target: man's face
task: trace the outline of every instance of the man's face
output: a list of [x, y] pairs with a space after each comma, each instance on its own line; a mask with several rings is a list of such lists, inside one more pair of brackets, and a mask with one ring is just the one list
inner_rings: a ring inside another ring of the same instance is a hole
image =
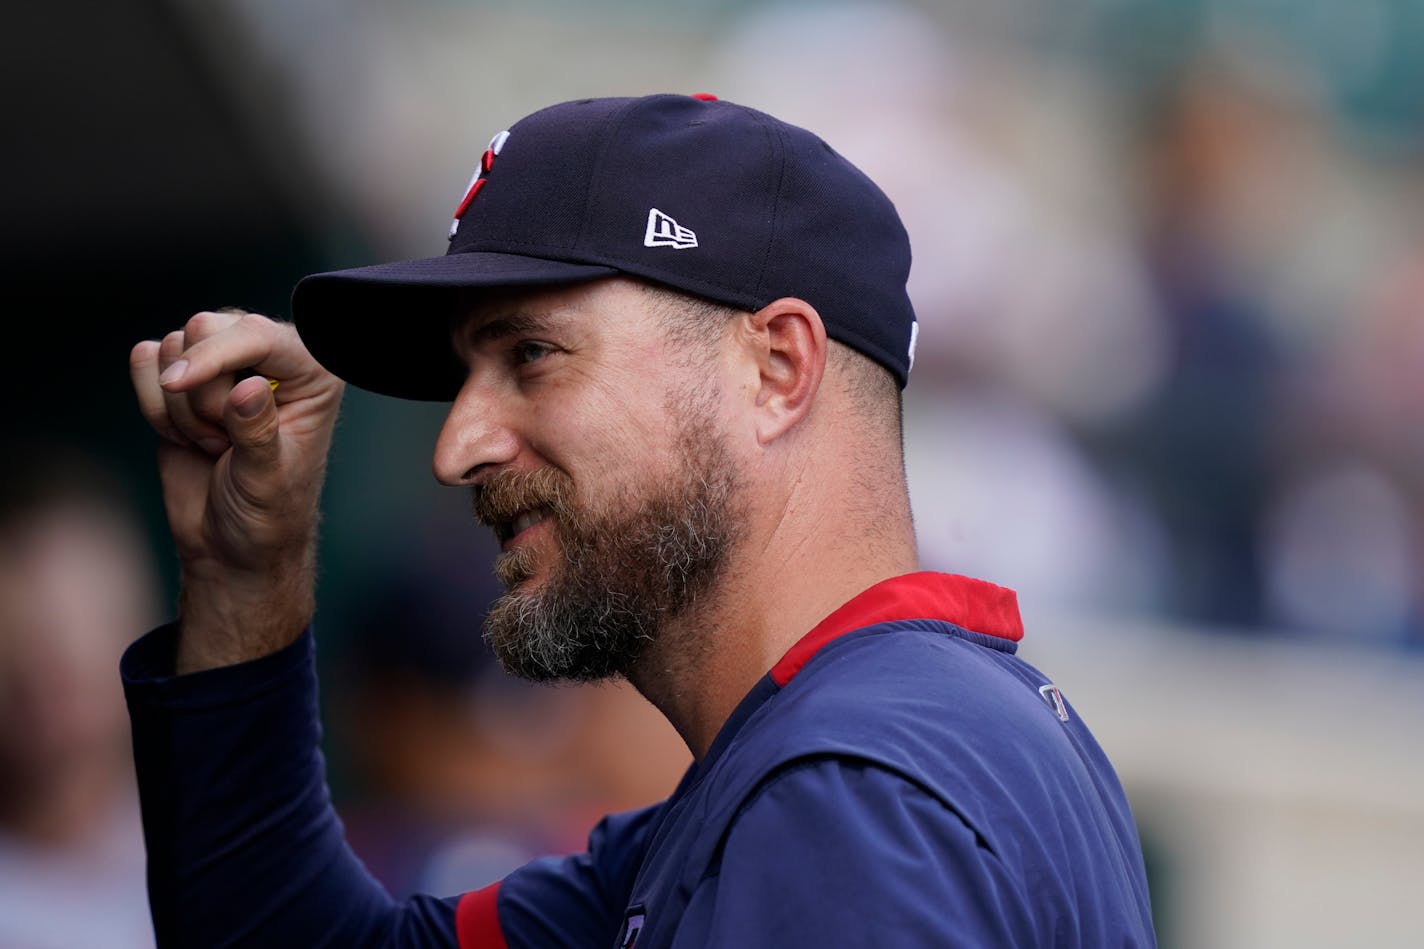
[[472, 486], [475, 517], [493, 528], [503, 548], [495, 569], [510, 591], [496, 603], [486, 623], [486, 637], [508, 671], [527, 678], [590, 680], [627, 673], [658, 634], [715, 589], [739, 531], [738, 470], [724, 434], [712, 355], [669, 340], [649, 294], [630, 280], [610, 280], [570, 288], [508, 296], [479, 308], [455, 333], [455, 346], [471, 371], [436, 446], [436, 471], [443, 482]]

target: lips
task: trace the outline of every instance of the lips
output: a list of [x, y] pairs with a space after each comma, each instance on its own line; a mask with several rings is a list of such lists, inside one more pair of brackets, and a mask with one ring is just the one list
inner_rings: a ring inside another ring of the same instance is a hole
[[510, 519], [497, 522], [494, 526], [496, 536], [502, 545], [517, 537], [525, 531], [546, 519], [550, 515], [545, 507], [537, 507], [520, 512]]
[[559, 520], [570, 510], [569, 499], [572, 494], [572, 485], [567, 475], [552, 466], [546, 466], [530, 471], [507, 470], [496, 472], [485, 481], [471, 487], [472, 511], [477, 521], [490, 529], [502, 548], [508, 548], [512, 541], [547, 519]]

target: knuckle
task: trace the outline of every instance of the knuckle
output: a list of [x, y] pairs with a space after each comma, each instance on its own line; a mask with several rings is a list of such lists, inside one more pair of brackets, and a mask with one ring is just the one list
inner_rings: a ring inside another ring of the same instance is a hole
[[157, 353], [160, 361], [164, 366], [178, 359], [182, 354], [185, 348], [185, 342], [183, 330], [174, 330], [163, 337], [157, 348]]
[[203, 311], [193, 315], [184, 325], [184, 334], [193, 339], [201, 339], [214, 332], [223, 315], [210, 311]]
[[257, 421], [253, 427], [248, 433], [250, 442], [257, 446], [267, 446], [274, 442], [278, 434], [278, 425], [275, 415], [271, 413], [264, 413]]
[[269, 332], [274, 324], [272, 320], [260, 314], [245, 312], [237, 322], [245, 330], [261, 333]]

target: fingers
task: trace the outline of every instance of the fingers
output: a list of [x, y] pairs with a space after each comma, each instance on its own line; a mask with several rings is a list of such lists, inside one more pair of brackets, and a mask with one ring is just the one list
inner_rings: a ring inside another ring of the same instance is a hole
[[[230, 445], [224, 419], [237, 370], [273, 361], [273, 352], [296, 348], [308, 364], [314, 365], [291, 328], [237, 309], [194, 314], [181, 329], [171, 332], [159, 342], [140, 343], [131, 354], [131, 371], [141, 411], [155, 429], [168, 440], [186, 446], [197, 445], [210, 454], [221, 454]], [[302, 362], [288, 357], [285, 362]]]
[[[170, 391], [164, 387], [161, 392], [168, 423], [191, 443], [195, 443], [211, 454], [220, 454], [228, 445], [226, 434], [215, 420], [210, 406], [205, 417], [198, 407], [199, 389], [190, 393]], [[185, 335], [183, 330], [175, 330], [164, 337], [159, 346], [158, 355], [159, 378], [182, 360], [185, 353]], [[221, 419], [221, 407], [216, 418]]]
[[[310, 356], [293, 326], [239, 310], [197, 313], [183, 327], [160, 340], [137, 344], [131, 355], [131, 371], [141, 411], [155, 429], [168, 441], [187, 447], [197, 446], [210, 455], [222, 455], [235, 440], [228, 428], [237, 407], [245, 407], [265, 387], [260, 404], [275, 409], [278, 400], [304, 422], [295, 429], [307, 434], [329, 433], [343, 385]], [[263, 378], [236, 389], [237, 372], [257, 371]], [[282, 384], [275, 400], [268, 379]]]
[[282, 382], [285, 390], [290, 390], [287, 381], [316, 375], [322, 372], [302, 344], [293, 326], [278, 323], [256, 314], [209, 313], [196, 315], [190, 323], [202, 319], [201, 325], [210, 328], [219, 320], [233, 320], [229, 324], [198, 338], [189, 340], [179, 359], [163, 368], [160, 381], [166, 393], [190, 392], [223, 376], [244, 369], [251, 369]]
[[154, 340], [146, 340], [135, 345], [130, 356], [130, 374], [141, 414], [162, 437], [176, 444], [187, 446], [193, 444], [174, 427], [169, 417], [164, 393], [158, 382], [160, 342]]
[[273, 391], [265, 378], [258, 376], [242, 380], [232, 388], [224, 410], [224, 422], [232, 443], [231, 473], [235, 485], [249, 500], [258, 501], [266, 494], [262, 487], [270, 480], [270, 473], [280, 466], [279, 420]]
[[[214, 426], [220, 431], [226, 402], [235, 380], [231, 373], [224, 373], [195, 388], [188, 388], [184, 393], [193, 413], [201, 420]], [[233, 326], [245, 315], [245, 311], [226, 309], [214, 312], [200, 312], [189, 319], [182, 329], [182, 347], [179, 360], [198, 343], [216, 336]]]

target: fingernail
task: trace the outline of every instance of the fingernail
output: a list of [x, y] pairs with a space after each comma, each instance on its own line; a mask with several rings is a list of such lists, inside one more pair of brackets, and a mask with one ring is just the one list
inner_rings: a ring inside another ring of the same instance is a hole
[[179, 360], [162, 372], [159, 378], [160, 385], [170, 385], [175, 383], [182, 379], [186, 372], [189, 365], [187, 360]]
[[216, 438], [203, 438], [198, 440], [198, 445], [210, 454], [216, 455], [226, 451], [228, 447], [228, 443], [224, 440]]
[[235, 409], [238, 415], [246, 420], [256, 417], [263, 409], [266, 397], [260, 388], [251, 396], [235, 403]]

